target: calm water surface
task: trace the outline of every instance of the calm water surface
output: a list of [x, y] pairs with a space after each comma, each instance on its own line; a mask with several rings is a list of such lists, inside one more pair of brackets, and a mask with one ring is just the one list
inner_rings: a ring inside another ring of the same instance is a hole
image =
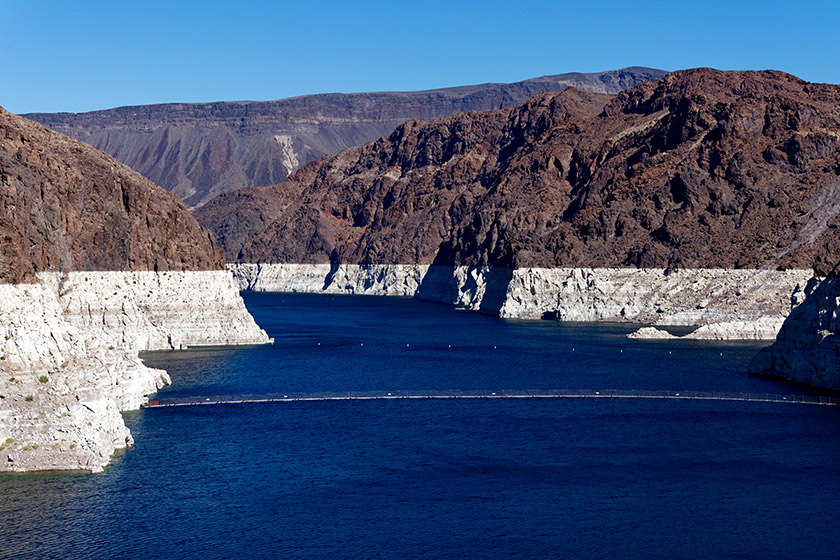
[[[840, 537], [840, 411], [837, 407], [703, 401], [510, 399], [486, 401], [353, 401], [227, 405], [145, 410], [124, 415], [137, 441], [134, 449], [119, 453], [103, 475], [51, 473], [0, 476], [0, 558], [698, 558], [836, 558]], [[273, 346], [147, 353], [145, 363], [169, 370], [174, 385], [157, 394], [162, 397], [315, 391], [427, 389], [656, 389], [802, 394], [803, 388], [742, 373], [759, 344], [627, 340], [628, 326], [501, 320], [408, 299], [244, 293], [249, 310], [276, 341]]]

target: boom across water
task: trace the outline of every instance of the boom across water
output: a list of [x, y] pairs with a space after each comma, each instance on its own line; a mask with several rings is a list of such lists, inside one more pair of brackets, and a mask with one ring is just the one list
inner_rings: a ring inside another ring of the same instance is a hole
[[415, 399], [491, 399], [514, 398], [604, 398], [710, 400], [821, 405], [835, 406], [840, 402], [840, 398], [826, 395], [795, 395], [678, 391], [612, 390], [502, 390], [496, 391], [474, 390], [456, 390], [438, 391], [357, 391], [337, 392], [256, 394], [175, 398], [150, 400], [145, 408], [276, 402], [333, 401], [358, 400]]

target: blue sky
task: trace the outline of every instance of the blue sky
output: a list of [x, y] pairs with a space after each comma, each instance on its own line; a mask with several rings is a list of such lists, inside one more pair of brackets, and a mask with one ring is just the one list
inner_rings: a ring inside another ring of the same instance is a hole
[[161, 2], [0, 0], [0, 105], [13, 112], [83, 111], [138, 104], [254, 99], [264, 100], [316, 93], [413, 90], [488, 82], [507, 82], [572, 71], [592, 72], [636, 65], [673, 70], [701, 66], [725, 69], [780, 69], [810, 81], [840, 83], [840, 45], [837, 41], [840, 1], [726, 1], [689, 2], [578, 0], [571, 2], [530, 1], [320, 2], [252, 1]]

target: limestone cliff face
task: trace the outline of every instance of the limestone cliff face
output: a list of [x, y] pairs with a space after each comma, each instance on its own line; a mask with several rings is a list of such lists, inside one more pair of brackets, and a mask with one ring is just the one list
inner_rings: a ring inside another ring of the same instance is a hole
[[206, 344], [257, 344], [268, 340], [248, 314], [209, 232], [197, 224], [176, 196], [166, 192], [102, 152], [0, 109], [0, 234], [4, 239], [0, 253], [0, 414], [0, 471], [63, 469], [101, 471], [114, 451], [133, 442], [119, 412], [141, 406], [149, 395], [169, 381], [166, 372], [146, 368], [138, 358], [138, 351]]
[[814, 279], [807, 287], [807, 296], [803, 303], [793, 310], [784, 323], [773, 345], [765, 349], [752, 361], [751, 370], [758, 373], [768, 373], [826, 388], [840, 389], [840, 278], [830, 277], [821, 281]]
[[641, 81], [662, 77], [663, 71], [635, 67], [614, 71], [590, 74], [571, 73], [533, 79], [511, 84], [486, 84], [417, 92], [405, 92], [313, 95], [266, 102], [228, 102], [127, 107], [81, 114], [33, 114], [25, 116], [107, 152], [158, 184], [182, 197], [190, 207], [199, 206], [220, 193], [247, 187], [280, 183], [300, 166], [329, 154], [379, 138], [409, 119], [429, 120], [464, 111], [497, 109], [520, 104], [535, 94], [573, 87], [598, 93], [615, 93]]
[[194, 214], [216, 234], [230, 261], [270, 263], [415, 264], [506, 267], [773, 268], [823, 269], [840, 255], [836, 232], [840, 221], [840, 86], [810, 84], [781, 72], [724, 72], [700, 69], [673, 73], [659, 80], [644, 82], [613, 97], [572, 90], [537, 96], [521, 106], [500, 111], [465, 113], [427, 123], [407, 122], [390, 136], [309, 165], [278, 186], [244, 190], [217, 198]]

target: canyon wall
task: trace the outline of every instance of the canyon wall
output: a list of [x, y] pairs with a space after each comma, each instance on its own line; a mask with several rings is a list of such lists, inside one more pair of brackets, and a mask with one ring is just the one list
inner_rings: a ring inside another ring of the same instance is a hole
[[209, 232], [198, 224], [175, 195], [166, 192], [111, 157], [87, 145], [0, 109], [0, 286], [0, 471], [71, 469], [101, 471], [115, 450], [133, 443], [120, 411], [139, 408], [148, 396], [170, 380], [165, 372], [145, 367], [138, 356], [138, 351], [210, 344], [260, 344], [268, 340], [249, 315], [228, 271], [223, 269], [224, 257]]
[[397, 295], [450, 304], [507, 318], [547, 318], [568, 321], [621, 321], [669, 326], [699, 326], [694, 338], [737, 339], [773, 339], [792, 308], [804, 299], [804, 287], [813, 274], [810, 270], [775, 271], [771, 270], [584, 268], [509, 268], [422, 265], [228, 264], [240, 289], [257, 291]]
[[[306, 273], [313, 289], [396, 292], [511, 317], [548, 317], [569, 320], [626, 320], [659, 325], [697, 325], [690, 338], [773, 338], [794, 303], [801, 301], [807, 278], [828, 276], [840, 254], [840, 86], [809, 83], [778, 71], [726, 72], [703, 68], [670, 73], [610, 96], [574, 90], [538, 95], [516, 108], [458, 114], [428, 122], [407, 121], [387, 137], [336, 154], [304, 167], [278, 186], [245, 189], [218, 197], [193, 213], [215, 235], [231, 263], [260, 263], [263, 278], [251, 281], [254, 286], [289, 286], [300, 272], [270, 272], [269, 265], [309, 264], [324, 267], [328, 274]], [[637, 336], [667, 336], [665, 330], [647, 330]]]

